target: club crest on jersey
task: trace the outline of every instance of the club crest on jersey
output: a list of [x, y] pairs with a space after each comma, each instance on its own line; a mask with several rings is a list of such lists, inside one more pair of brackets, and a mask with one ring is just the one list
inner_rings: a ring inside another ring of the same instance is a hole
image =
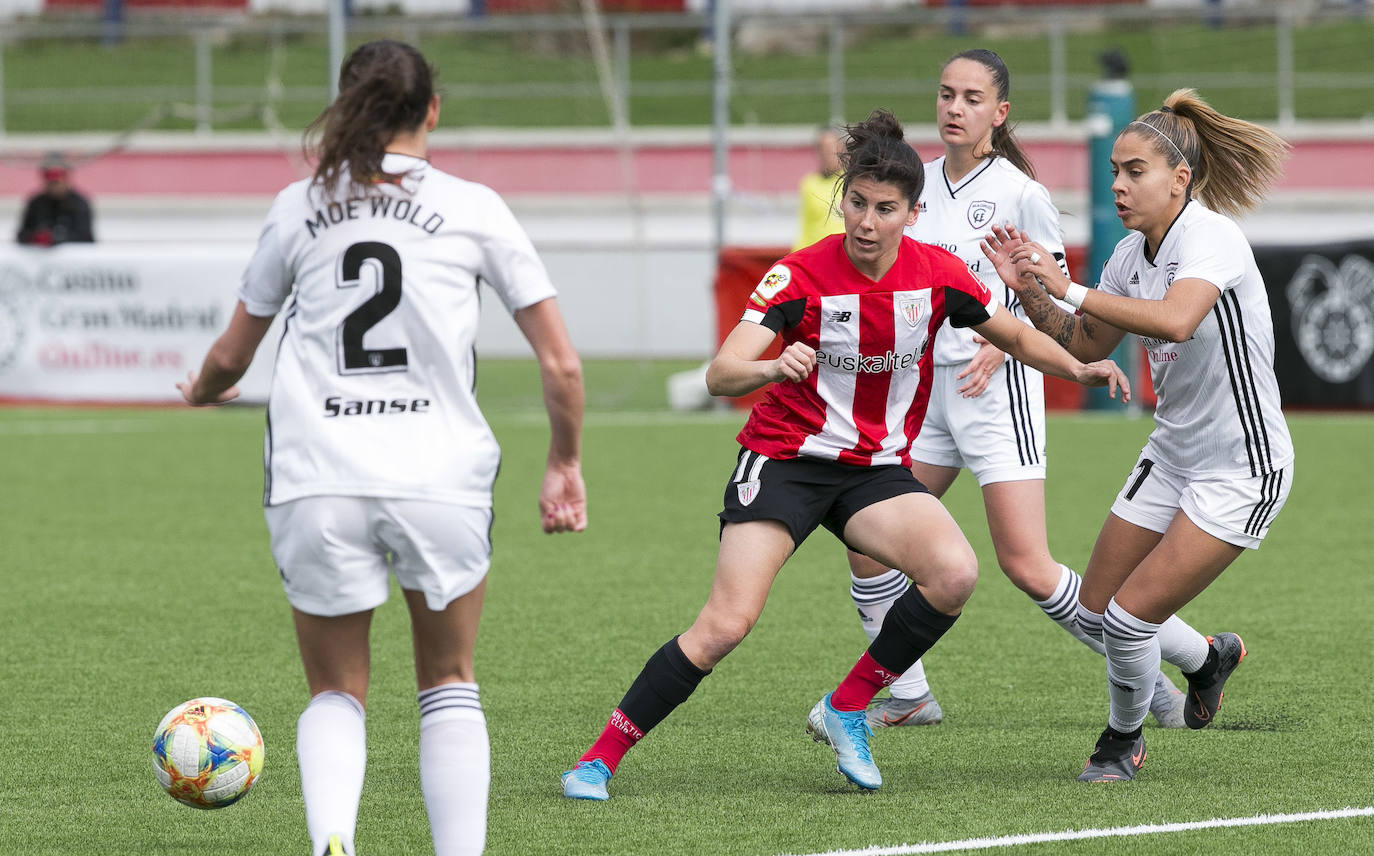
[[991, 220], [996, 207], [994, 202], [988, 201], [972, 201], [967, 211], [967, 220], [973, 228], [979, 229], [987, 227]]
[[750, 300], [760, 306], [767, 306], [768, 302], [790, 284], [790, 270], [785, 266], [780, 264], [774, 266], [764, 277], [751, 295]]
[[1166, 288], [1172, 285], [1175, 278], [1177, 269], [1180, 264], [1177, 262], [1171, 262], [1167, 264], [1166, 281]]
[[927, 298], [914, 298], [900, 297], [895, 301], [898, 314], [905, 320], [909, 327], [916, 328], [927, 315]]
[[737, 483], [737, 492], [740, 503], [744, 506], [749, 506], [754, 500], [760, 492], [761, 484], [759, 479], [754, 479]]

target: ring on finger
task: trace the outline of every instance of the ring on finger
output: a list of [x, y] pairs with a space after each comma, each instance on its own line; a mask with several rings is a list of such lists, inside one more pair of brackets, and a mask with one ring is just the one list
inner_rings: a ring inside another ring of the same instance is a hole
[[1032, 264], [1037, 264], [1040, 259], [1040, 254], [1037, 252], [1032, 252], [1029, 257], [1029, 262]]

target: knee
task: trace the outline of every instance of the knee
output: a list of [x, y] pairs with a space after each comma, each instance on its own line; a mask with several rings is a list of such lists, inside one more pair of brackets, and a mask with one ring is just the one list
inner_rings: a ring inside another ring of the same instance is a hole
[[1053, 594], [1059, 582], [1061, 571], [1060, 565], [1047, 556], [1015, 554], [1005, 556], [999, 555], [999, 564], [1006, 577], [1022, 592], [1038, 600], [1045, 600]]
[[976, 555], [967, 543], [950, 545], [933, 553], [927, 563], [928, 572], [925, 580], [917, 580], [925, 590], [927, 599], [938, 610], [948, 613], [957, 612], [972, 595], [978, 576]]
[[[693, 652], [687, 656], [703, 668], [711, 668], [739, 645], [752, 629], [755, 621], [748, 616], [729, 612], [703, 613], [684, 636], [690, 635]], [[706, 663], [698, 662], [699, 658], [709, 661]]]

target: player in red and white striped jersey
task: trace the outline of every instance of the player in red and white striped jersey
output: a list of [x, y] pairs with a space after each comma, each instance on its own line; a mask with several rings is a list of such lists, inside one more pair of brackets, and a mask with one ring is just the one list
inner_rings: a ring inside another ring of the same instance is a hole
[[[943, 496], [965, 469], [978, 485], [997, 562], [1006, 577], [1058, 626], [1098, 655], [1105, 651], [1099, 634], [1081, 628], [1075, 614], [1081, 576], [1050, 553], [1045, 512], [1046, 430], [1043, 375], [977, 339], [973, 331], [945, 325], [933, 348], [930, 401], [920, 435], [912, 444], [913, 473], [937, 498]], [[1059, 215], [1047, 189], [1034, 179], [1034, 167], [1011, 127], [1010, 70], [996, 52], [978, 48], [956, 53], [942, 65], [934, 110], [945, 154], [926, 164], [926, 180], [917, 221], [906, 234], [959, 256], [1010, 313], [1025, 320], [1014, 290], [1003, 282], [979, 248], [992, 223], [1010, 223], [1034, 237], [1067, 275]], [[849, 551], [850, 595], [866, 637], [874, 639], [890, 606], [910, 584], [906, 575]], [[927, 680], [923, 663], [918, 661], [868, 711], [870, 728], [941, 723], [944, 714]], [[1161, 672], [1149, 708], [1162, 727], [1182, 727], [1183, 696]], [[1168, 633], [1182, 622], [1175, 617]]]
[[[752, 293], [744, 317], [722, 345], [707, 371], [707, 387], [716, 395], [739, 396], [773, 383], [739, 435], [741, 450], [725, 494], [718, 561], [710, 595], [692, 627], [654, 652], [595, 742], [563, 779], [565, 797], [606, 800], [608, 781], [627, 750], [688, 697], [709, 671], [743, 640], [760, 615], [773, 580], [790, 554], [821, 524], [853, 548], [902, 571], [916, 583], [892, 606], [877, 638], [836, 690], [817, 703], [807, 723], [816, 738], [832, 744], [841, 774], [863, 789], [877, 789], [882, 779], [868, 749], [864, 709], [880, 687], [902, 673], [954, 623], [977, 578], [976, 557], [944, 507], [910, 473], [909, 447], [921, 424], [929, 392], [930, 346], [944, 318], [973, 329], [1010, 354], [1057, 376], [1125, 391], [1125, 378], [1110, 360], [1084, 365], [1042, 334], [1006, 313], [956, 256], [905, 237], [902, 230], [914, 222], [925, 170], [892, 113], [880, 111], [847, 131], [842, 207], [846, 232], [783, 258]], [[778, 359], [759, 359], [780, 332], [786, 344]]]
[[750, 299], [741, 321], [781, 334], [786, 345], [799, 341], [815, 348], [815, 371], [799, 383], [774, 385], [753, 411], [739, 437], [741, 445], [772, 458], [812, 457], [856, 465], [910, 465], [909, 449], [924, 415], [930, 391], [932, 342], [946, 316], [959, 327], [986, 323], [997, 305], [987, 288], [971, 276], [960, 259], [943, 250], [905, 237], [883, 283], [873, 283], [847, 258], [843, 235], [833, 235], [788, 256], [771, 268]]

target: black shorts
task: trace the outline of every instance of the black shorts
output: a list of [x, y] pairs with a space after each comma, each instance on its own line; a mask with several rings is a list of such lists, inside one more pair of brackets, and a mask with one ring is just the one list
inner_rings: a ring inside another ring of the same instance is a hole
[[718, 514], [722, 525], [757, 520], [777, 520], [787, 526], [797, 547], [821, 524], [843, 542], [843, 531], [851, 517], [865, 507], [908, 493], [929, 493], [928, 489], [905, 467], [899, 465], [857, 466], [815, 458], [771, 459], [743, 448], [724, 494], [724, 509]]

